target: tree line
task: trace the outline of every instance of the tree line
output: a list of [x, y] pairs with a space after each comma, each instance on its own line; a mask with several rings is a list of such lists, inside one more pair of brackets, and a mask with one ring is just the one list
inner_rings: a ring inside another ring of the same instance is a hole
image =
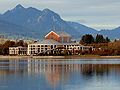
[[80, 41], [81, 44], [86, 44], [99, 43], [106, 43], [110, 42], [110, 40], [107, 36], [106, 39], [103, 35], [97, 34], [95, 38], [90, 34], [85, 34], [87, 35], [83, 35], [81, 40]]

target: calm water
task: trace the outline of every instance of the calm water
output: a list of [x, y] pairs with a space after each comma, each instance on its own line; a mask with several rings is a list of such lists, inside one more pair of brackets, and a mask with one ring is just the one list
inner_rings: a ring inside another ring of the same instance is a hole
[[0, 90], [120, 90], [120, 59], [113, 59], [115, 60], [110, 59], [106, 60], [107, 59], [97, 59], [99, 60], [94, 59], [90, 60], [91, 59], [78, 60], [56, 59], [51, 60], [47, 59], [35, 60], [31, 59], [33, 60], [0, 60]]

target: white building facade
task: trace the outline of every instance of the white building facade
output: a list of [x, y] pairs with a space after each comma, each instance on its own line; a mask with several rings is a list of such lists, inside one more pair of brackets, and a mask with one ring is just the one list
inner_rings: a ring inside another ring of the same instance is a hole
[[80, 51], [85, 51], [86, 49], [86, 51], [90, 49], [91, 48], [93, 47], [84, 46], [78, 43], [60, 43], [54, 40], [52, 40], [48, 39], [49, 40], [45, 39], [47, 40], [43, 40], [43, 41], [32, 44], [29, 44], [28, 47], [28, 55], [38, 55], [40, 53], [45, 53], [49, 54], [52, 50], [54, 55], [55, 51], [54, 50], [58, 48], [62, 48], [63, 49], [71, 51], [69, 52], [77, 51], [82, 50]]
[[9, 55], [27, 55], [27, 49], [29, 48], [20, 46], [18, 47], [9, 47]]

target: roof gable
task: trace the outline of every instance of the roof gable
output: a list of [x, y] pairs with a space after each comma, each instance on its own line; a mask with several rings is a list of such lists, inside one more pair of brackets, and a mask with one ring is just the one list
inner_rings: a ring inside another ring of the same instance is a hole
[[52, 32], [53, 33], [59, 37], [60, 37], [60, 35], [53, 31], [52, 31], [48, 33], [45, 37], [49, 36]]
[[52, 33], [53, 33], [59, 37], [71, 37], [71, 35], [63, 31], [52, 31], [48, 33], [45, 37], [46, 37]]

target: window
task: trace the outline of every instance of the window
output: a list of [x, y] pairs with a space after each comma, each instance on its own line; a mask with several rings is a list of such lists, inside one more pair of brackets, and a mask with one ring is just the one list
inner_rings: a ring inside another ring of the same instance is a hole
[[41, 47], [44, 47], [44, 45], [41, 45]]
[[40, 48], [38, 48], [38, 54], [40, 52]]
[[53, 49], [53, 45], [51, 45], [51, 49]]
[[35, 47], [35, 45], [32, 46]]

